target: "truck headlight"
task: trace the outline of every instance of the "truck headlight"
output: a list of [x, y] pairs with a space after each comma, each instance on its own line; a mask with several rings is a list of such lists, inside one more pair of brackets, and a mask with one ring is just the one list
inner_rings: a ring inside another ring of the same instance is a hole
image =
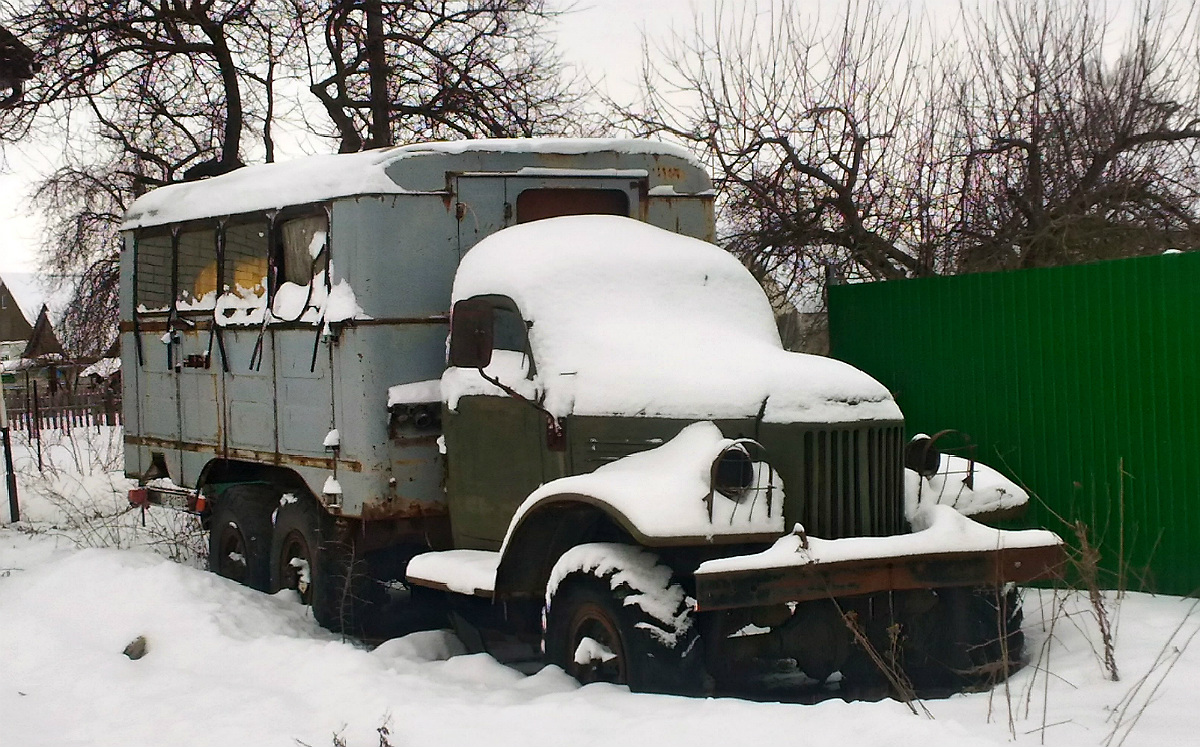
[[735, 442], [721, 452], [713, 466], [712, 486], [715, 491], [726, 497], [740, 502], [755, 485], [755, 474], [754, 463], [747, 448], [740, 442]]
[[[780, 517], [782, 492], [778, 490], [774, 472], [767, 460], [765, 449], [756, 441], [749, 439], [739, 439], [727, 445], [711, 463], [710, 488], [706, 501], [710, 520], [743, 526], [760, 523], [765, 526]], [[727, 500], [716, 500], [718, 494]]]

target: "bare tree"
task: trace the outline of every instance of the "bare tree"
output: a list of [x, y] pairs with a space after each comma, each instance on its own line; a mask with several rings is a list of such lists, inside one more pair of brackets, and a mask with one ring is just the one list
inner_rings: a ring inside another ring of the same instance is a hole
[[118, 257], [117, 228], [124, 208], [134, 196], [153, 186], [225, 172], [241, 165], [241, 152], [248, 123], [261, 122], [270, 150], [270, 111], [255, 113], [249, 109], [261, 96], [247, 97], [247, 91], [270, 83], [271, 59], [263, 59], [277, 33], [266, 14], [278, 8], [251, 0], [44, 0], [26, 4], [13, 16], [12, 27], [35, 43], [41, 57], [53, 67], [53, 75], [42, 75], [27, 87], [22, 105], [2, 113], [3, 131], [10, 136], [33, 132], [47, 139], [63, 138], [63, 166], [36, 186], [33, 203], [49, 217], [44, 265], [57, 274], [81, 278], [63, 329], [76, 354], [93, 354], [108, 346], [115, 332]]
[[646, 54], [643, 95], [638, 105], [617, 107], [625, 125], [640, 133], [659, 133], [690, 144], [705, 154], [717, 179], [722, 241], [783, 296], [801, 286], [820, 287], [825, 275], [884, 279], [973, 270], [1051, 264], [1200, 246], [1200, 131], [1200, 48], [1195, 1], [1178, 7], [1143, 0], [1125, 38], [1114, 38], [1112, 20], [1094, 0], [1003, 0], [986, 12], [964, 12], [954, 30], [903, 14], [892, 15], [876, 0], [852, 0], [833, 23], [805, 15], [789, 0], [743, 5], [718, 1], [711, 16], [698, 16], [693, 36], [675, 39], [654, 61]]
[[296, 2], [305, 28], [320, 29], [320, 39], [310, 51], [310, 90], [318, 98], [333, 128], [341, 153], [405, 141], [480, 136], [525, 136], [565, 133], [579, 128], [575, 109], [588, 91], [563, 77], [562, 65], [540, 29], [556, 14], [546, 9], [543, 0], [340, 0], [331, 4]]
[[75, 284], [74, 295], [59, 324], [61, 341], [69, 354], [84, 359], [98, 357], [112, 345], [117, 329], [117, 302], [119, 290], [119, 228], [125, 208], [137, 185], [127, 176], [131, 169], [102, 164], [90, 166], [65, 166], [40, 181], [32, 197], [32, 204], [48, 217], [42, 265], [51, 275], [71, 279]]
[[41, 70], [33, 51], [5, 28], [0, 25], [0, 91], [5, 90], [10, 92], [0, 100], [0, 108], [11, 108], [21, 100], [25, 83]]
[[274, 124], [282, 117], [305, 117], [305, 98], [314, 94], [343, 151], [388, 144], [399, 139], [495, 135], [556, 134], [580, 128], [571, 108], [587, 93], [566, 80], [551, 46], [540, 34], [540, 24], [554, 15], [537, 0], [23, 0], [0, 2], [12, 14], [12, 25], [55, 69], [28, 86], [21, 104], [0, 113], [0, 133], [11, 140], [32, 133], [51, 140], [65, 137], [64, 165], [38, 186], [33, 202], [49, 216], [45, 263], [56, 273], [83, 277], [68, 319], [68, 338], [103, 348], [112, 337], [95, 331], [114, 328], [118, 265], [117, 229], [124, 209], [136, 195], [158, 185], [219, 174], [241, 166], [243, 158], [275, 159]]
[[621, 108], [626, 121], [643, 133], [663, 133], [698, 147], [710, 161], [721, 195], [721, 226], [728, 246], [785, 292], [802, 283], [818, 281], [829, 267], [841, 275], [893, 278], [932, 272], [936, 261], [923, 234], [939, 231], [944, 218], [922, 188], [939, 166], [930, 132], [941, 120], [930, 93], [929, 73], [912, 54], [924, 38], [906, 15], [884, 15], [880, 2], [851, 2], [835, 25], [815, 22], [791, 3], [734, 5], [718, 2], [708, 28], [699, 20], [694, 37], [678, 40], [665, 51], [665, 65], [645, 63], [643, 99], [638, 106]]
[[64, 117], [75, 118], [145, 165], [143, 176], [150, 184], [176, 181], [186, 169], [211, 160], [210, 170], [225, 170], [237, 166], [247, 117], [244, 91], [251, 62], [245, 58], [261, 48], [260, 27], [251, 22], [257, 7], [254, 0], [119, 0], [44, 0], [30, 4], [12, 19], [13, 26], [36, 43], [42, 58], [53, 62], [55, 75], [44, 75], [26, 90], [26, 106], [16, 114], [31, 122], [42, 113], [42, 123], [58, 129]]
[[1200, 45], [1196, 4], [1180, 7], [1146, 1], [1140, 3], [1124, 38], [1116, 38], [1104, 7], [1091, 1], [1024, 3], [1011, 0], [973, 18], [967, 33], [973, 62], [956, 72], [957, 120], [965, 161], [960, 222], [948, 240], [954, 244], [960, 270], [1040, 266], [1159, 252], [1171, 247], [1200, 248]]

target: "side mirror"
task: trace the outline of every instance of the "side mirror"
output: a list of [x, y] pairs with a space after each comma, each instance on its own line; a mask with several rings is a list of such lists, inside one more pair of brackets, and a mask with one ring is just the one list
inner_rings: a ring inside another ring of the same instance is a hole
[[449, 360], [449, 366], [464, 368], [485, 368], [491, 361], [494, 338], [494, 309], [490, 302], [482, 298], [472, 298], [458, 301], [452, 309]]

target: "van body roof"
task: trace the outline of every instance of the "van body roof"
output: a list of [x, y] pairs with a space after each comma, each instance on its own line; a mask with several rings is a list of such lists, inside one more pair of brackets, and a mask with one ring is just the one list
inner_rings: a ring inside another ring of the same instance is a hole
[[[481, 169], [505, 174], [507, 168], [543, 169], [567, 168], [604, 170], [637, 168], [664, 157], [690, 169], [683, 178], [693, 183], [681, 193], [697, 193], [711, 188], [700, 164], [688, 150], [675, 145], [647, 140], [530, 138], [526, 139], [488, 139], [410, 144], [349, 154], [320, 155], [289, 161], [249, 166], [216, 177], [164, 186], [137, 198], [126, 213], [121, 229], [128, 230], [221, 216], [256, 212], [358, 195], [419, 193], [446, 190], [446, 171], [471, 172]], [[431, 172], [416, 168], [418, 159], [453, 159], [441, 165], [434, 183]], [[659, 174], [657, 179], [647, 168], [652, 188], [672, 183]], [[593, 155], [608, 154], [585, 165], [583, 158], [561, 158]], [[485, 169], [479, 165], [489, 160], [497, 162]], [[509, 159], [502, 164], [495, 156]]]

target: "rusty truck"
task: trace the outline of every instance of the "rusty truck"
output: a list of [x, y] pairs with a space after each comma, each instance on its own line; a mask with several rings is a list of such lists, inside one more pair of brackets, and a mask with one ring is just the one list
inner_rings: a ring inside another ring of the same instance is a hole
[[1040, 530], [1003, 533], [918, 495], [942, 462], [925, 439], [918, 454], [905, 439], [903, 418], [889, 392], [865, 374], [835, 360], [783, 351], [763, 290], [736, 259], [714, 246], [713, 186], [698, 160], [678, 147], [645, 141], [532, 139], [421, 144], [244, 168], [219, 177], [160, 188], [134, 201], [123, 223], [121, 315], [127, 475], [138, 480], [131, 502], [174, 506], [198, 513], [208, 530], [210, 570], [264, 592], [292, 589], [325, 627], [374, 637], [449, 622], [483, 649], [498, 638], [587, 682], [601, 679], [651, 691], [700, 692], [741, 678], [765, 662], [785, 661], [811, 682], [842, 682], [844, 692], [903, 684], [951, 691], [1008, 672], [1022, 661], [1018, 583], [1055, 575], [1063, 557], [1058, 537]]

